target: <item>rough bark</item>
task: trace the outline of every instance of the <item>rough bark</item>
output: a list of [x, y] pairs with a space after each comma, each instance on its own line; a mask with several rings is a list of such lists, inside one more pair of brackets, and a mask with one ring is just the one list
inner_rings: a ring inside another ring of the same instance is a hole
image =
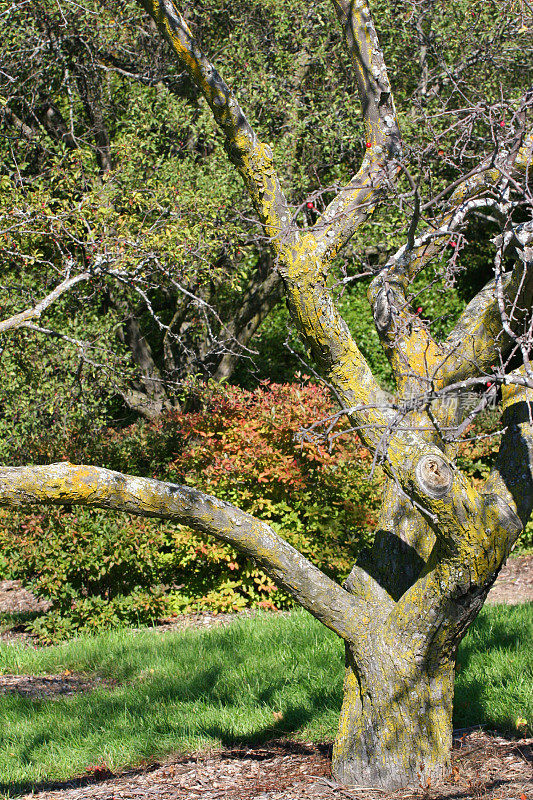
[[283, 588], [322, 622], [344, 638], [368, 626], [369, 618], [365, 604], [334, 582], [306, 559], [266, 524], [226, 502], [186, 486], [127, 475], [101, 468], [65, 462], [51, 465], [0, 469], [0, 504], [13, 507], [36, 503], [75, 504], [170, 520], [186, 524], [232, 545], [266, 569]]
[[[93, 467], [68, 464], [0, 469], [0, 503], [8, 505], [31, 503], [75, 503], [180, 521], [232, 544], [258, 562], [299, 603], [345, 640], [347, 657], [344, 703], [334, 753], [334, 775], [344, 783], [387, 789], [423, 785], [445, 775], [449, 762], [454, 658], [458, 644], [482, 606], [489, 589], [528, 518], [533, 504], [533, 371], [529, 362], [529, 343], [520, 332], [533, 301], [532, 226], [507, 224], [506, 193], [511, 182], [531, 168], [533, 138], [522, 134], [510, 151], [489, 159], [454, 185], [446, 212], [417, 239], [412, 224], [405, 244], [373, 281], [369, 294], [377, 327], [397, 384], [396, 403], [381, 389], [333, 301], [326, 276], [332, 260], [371, 213], [399, 169], [400, 139], [392, 93], [383, 57], [367, 3], [332, 0], [355, 68], [365, 127], [366, 155], [354, 177], [342, 188], [313, 226], [303, 230], [294, 225], [268, 144], [259, 141], [236, 98], [198, 46], [172, 0], [138, 0], [157, 25], [192, 82], [205, 97], [222, 132], [227, 153], [241, 175], [272, 248], [295, 325], [362, 440], [382, 462], [387, 479], [374, 547], [353, 569], [344, 587], [338, 586], [262, 522], [232, 506], [189, 488], [120, 474]], [[460, 230], [472, 212], [488, 208], [504, 222], [496, 279], [472, 300], [448, 340], [439, 342], [408, 305], [408, 284], [438, 251], [452, 231]], [[456, 466], [446, 430], [462, 414], [456, 395], [449, 404], [445, 390], [466, 391], [493, 358], [511, 345], [523, 358], [523, 368], [502, 378], [505, 431], [493, 471], [483, 486], [474, 485]], [[506, 278], [500, 270], [504, 252], [510, 253], [516, 265]], [[241, 311], [241, 320], [252, 312], [252, 304]]]
[[435, 667], [422, 663], [409, 663], [407, 670], [390, 647], [373, 653], [365, 667], [356, 662], [347, 644], [343, 702], [339, 728], [333, 751], [333, 773], [341, 783], [369, 788], [385, 786], [390, 790], [411, 786], [428, 786], [448, 774], [452, 734], [451, 716], [453, 702], [454, 662], [448, 661]]

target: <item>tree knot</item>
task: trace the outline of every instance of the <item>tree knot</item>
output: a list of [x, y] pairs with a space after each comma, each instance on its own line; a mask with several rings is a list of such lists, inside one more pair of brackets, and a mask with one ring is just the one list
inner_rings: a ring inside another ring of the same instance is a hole
[[434, 498], [440, 498], [445, 496], [449, 491], [453, 482], [453, 474], [451, 469], [444, 458], [434, 454], [423, 456], [417, 464], [415, 472], [417, 482], [424, 493]]

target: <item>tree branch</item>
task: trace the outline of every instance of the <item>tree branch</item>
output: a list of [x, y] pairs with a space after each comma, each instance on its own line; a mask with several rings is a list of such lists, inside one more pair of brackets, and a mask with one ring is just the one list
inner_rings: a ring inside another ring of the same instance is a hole
[[[533, 509], [533, 388], [512, 384], [502, 386], [502, 403], [503, 411], [502, 422], [505, 427], [499, 451], [493, 469], [482, 490], [488, 496], [498, 495], [518, 517], [525, 527]], [[524, 368], [512, 373], [509, 377], [526, 377]], [[511, 540], [510, 547], [515, 543]]]
[[[433, 523], [440, 547], [452, 554], [463, 554], [474, 529], [474, 508], [478, 502], [478, 493], [437, 447], [410, 429], [401, 429], [398, 425], [402, 418], [390, 405], [387, 395], [382, 391], [336, 308], [326, 283], [324, 254], [332, 252], [324, 242], [319, 242], [314, 231], [289, 230], [285, 201], [273, 168], [270, 148], [258, 143], [242, 111], [226, 85], [197, 47], [186, 24], [170, 0], [138, 0], [151, 15], [186, 69], [205, 96], [219, 125], [225, 134], [228, 153], [243, 175], [263, 224], [277, 254], [278, 269], [284, 281], [291, 312], [304, 342], [312, 351], [323, 373], [360, 433], [362, 440], [385, 460], [385, 470], [420, 507]], [[381, 106], [391, 101], [387, 78], [380, 62], [372, 63], [377, 44], [366, 2], [353, 3], [353, 12], [345, 0], [337, 0], [338, 13], [347, 28], [347, 41], [353, 34], [353, 48], [359, 65], [364, 111], [374, 142], [390, 141], [391, 152], [373, 154], [388, 163], [395, 146], [395, 122], [381, 117]], [[465, 525], [456, 525], [466, 508], [470, 508]], [[374, 197], [374, 187], [366, 190]]]
[[435, 372], [435, 385], [441, 388], [469, 377], [484, 374], [493, 370], [493, 364], [508, 353], [512, 344], [520, 339], [519, 332], [531, 311], [533, 300], [533, 264], [527, 255], [528, 249], [526, 241], [520, 241], [528, 232], [528, 225], [517, 226], [516, 235], [513, 230], [508, 233], [507, 243], [513, 244], [518, 258], [511, 273], [499, 274], [484, 287], [471, 301], [461, 315], [456, 326], [445, 342], [446, 356]]
[[[233, 319], [226, 324], [224, 332], [230, 346], [234, 340], [240, 347], [245, 347], [271, 310], [280, 301], [283, 291], [283, 285], [279, 273], [271, 271], [263, 281], [254, 276], [250, 281], [239, 308]], [[218, 381], [229, 378], [232, 373], [239, 358], [239, 354], [229, 351], [223, 356], [214, 373], [213, 378]]]
[[445, 212], [434, 221], [430, 221], [428, 229], [414, 241], [413, 246], [403, 245], [389, 261], [381, 274], [385, 274], [390, 282], [406, 283], [414, 278], [442, 250], [443, 240], [461, 228], [472, 213], [486, 207], [496, 208], [499, 200], [503, 195], [503, 185], [515, 174], [527, 174], [533, 163], [533, 130], [523, 136], [512, 153], [503, 152], [496, 160], [492, 157], [488, 158], [476, 168], [450, 185], [429, 202], [421, 206], [422, 213], [442, 199], [453, 190]]
[[188, 487], [120, 473], [91, 466], [79, 466], [64, 462], [45, 466], [13, 467], [0, 467], [0, 505], [14, 507], [34, 503], [75, 504], [170, 520], [209, 534], [235, 547], [263, 567], [278, 584], [324, 624], [345, 639], [353, 639], [355, 632], [361, 633], [369, 623], [367, 604], [352, 595], [329, 578], [264, 523], [228, 503]]
[[[220, 76], [198, 48], [188, 27], [171, 0], [139, 0], [140, 4], [152, 17], [193, 81], [203, 93], [213, 112], [215, 119], [226, 136], [226, 148], [231, 159], [242, 174], [257, 211], [277, 255], [279, 271], [284, 281], [293, 314], [302, 334], [313, 350], [324, 370], [332, 375], [345, 405], [354, 406], [389, 407], [386, 395], [381, 391], [364, 359], [335, 308], [324, 281], [323, 264], [315, 234], [307, 230], [304, 236], [295, 228], [291, 228], [286, 202], [273, 167], [271, 149], [258, 141], [235, 98]], [[366, 32], [358, 27], [358, 36], [366, 40]], [[376, 411], [378, 423], [383, 427], [383, 415]], [[370, 80], [362, 66], [364, 82]], [[378, 86], [376, 79], [372, 78], [371, 87]], [[361, 42], [361, 47], [366, 54], [366, 65], [369, 57]], [[372, 439], [379, 442], [380, 433]], [[341, 13], [346, 17], [347, 5]], [[376, 121], [376, 138], [379, 126]], [[369, 99], [369, 107], [374, 108]]]
[[0, 114], [6, 122], [16, 128], [25, 139], [35, 144], [35, 146], [41, 150], [45, 149], [38, 140], [38, 133], [17, 116], [8, 106], [2, 106], [0, 109]]
[[225, 136], [225, 147], [231, 160], [242, 175], [256, 210], [276, 250], [280, 240], [288, 235], [290, 216], [284, 195], [274, 168], [271, 148], [266, 144], [259, 142], [235, 97], [214, 67], [200, 50], [183, 18], [176, 8], [172, 0], [137, 0], [154, 20], [162, 34], [189, 75], [206, 99], [218, 124]]
[[91, 278], [91, 273], [85, 272], [77, 275], [71, 278], [67, 278], [50, 293], [33, 307], [17, 314], [6, 320], [0, 322], [0, 334], [4, 333], [8, 330], [15, 328], [21, 327], [31, 320], [40, 317], [42, 313], [60, 297], [71, 289], [80, 282], [85, 281]]
[[[444, 241], [464, 226], [471, 214], [485, 208], [491, 209], [505, 225], [508, 219], [509, 203], [494, 196], [508, 180], [508, 173], [524, 171], [531, 156], [533, 134], [528, 134], [517, 146], [513, 155], [503, 154], [495, 163], [488, 159], [477, 169], [457, 183], [449, 202], [451, 207], [422, 234], [401, 247], [388, 262], [369, 287], [369, 300], [373, 309], [376, 327], [398, 383], [399, 392], [404, 395], [417, 389], [426, 392], [429, 387], [438, 388], [484, 371], [497, 357], [502, 345], [501, 320], [494, 292], [490, 298], [490, 288], [494, 289], [494, 282], [479, 293], [464, 311], [455, 329], [444, 343], [435, 342], [427, 327], [410, 309], [407, 294], [409, 283], [432, 259], [441, 253]], [[531, 303], [529, 282], [521, 279], [509, 282], [506, 297], [521, 308], [528, 308]]]
[[333, 0], [335, 10], [342, 27], [346, 44], [354, 63], [365, 128], [366, 153], [360, 168], [356, 174], [327, 207], [312, 229], [317, 242], [317, 251], [325, 261], [332, 259], [374, 210], [384, 183], [393, 177], [397, 169], [394, 159], [401, 153], [401, 141], [392, 92], [383, 55], [368, 5], [365, 1], [351, 2], [344, 0]]

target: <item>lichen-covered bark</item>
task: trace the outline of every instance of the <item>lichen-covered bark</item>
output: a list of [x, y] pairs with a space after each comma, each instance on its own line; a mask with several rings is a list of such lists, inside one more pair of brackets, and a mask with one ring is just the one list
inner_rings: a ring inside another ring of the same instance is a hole
[[33, 306], [11, 317], [0, 322], [0, 335], [11, 329], [22, 327], [34, 320], [39, 318], [43, 312], [64, 294], [68, 292], [77, 284], [89, 280], [91, 276], [91, 272], [84, 272], [72, 277], [67, 277], [46, 296]]
[[[502, 387], [503, 403], [502, 423], [505, 427], [499, 451], [492, 471], [484, 486], [484, 493], [488, 496], [498, 498], [498, 502], [514, 510], [525, 527], [533, 509], [533, 390], [521, 385], [508, 385]], [[523, 378], [525, 370], [522, 368], [516, 373]]]
[[[483, 486], [474, 486], [457, 467], [444, 430], [458, 414], [458, 403], [435, 398], [435, 392], [483, 374], [488, 364], [513, 341], [518, 349], [524, 343], [513, 338], [530, 310], [533, 293], [530, 230], [522, 226], [520, 235], [506, 231], [500, 250], [508, 245], [516, 257], [516, 266], [506, 278], [500, 274], [468, 306], [447, 342], [437, 342], [406, 301], [409, 282], [474, 211], [488, 207], [497, 215], [506, 211], [501, 184], [531, 169], [533, 138], [529, 133], [513, 150], [485, 163], [456, 185], [447, 209], [433, 227], [416, 239], [413, 233], [372, 284], [369, 295], [378, 331], [398, 385], [394, 405], [379, 385], [333, 301], [326, 278], [331, 260], [378, 204], [385, 182], [394, 180], [401, 145], [389, 78], [366, 0], [333, 0], [355, 68], [367, 139], [366, 155], [357, 173], [332, 201], [312, 229], [301, 230], [293, 222], [276, 172], [270, 147], [259, 141], [232, 92], [202, 52], [172, 0], [138, 0], [159, 27], [178, 60], [207, 101], [224, 136], [227, 153], [242, 176], [273, 251], [295, 325], [365, 444], [375, 452], [387, 476], [373, 549], [362, 556], [342, 588], [328, 578], [264, 523], [232, 506], [191, 488], [70, 464], [0, 469], [0, 504], [75, 503], [179, 521], [226, 541], [256, 560], [296, 600], [346, 641], [347, 660], [344, 703], [334, 753], [334, 774], [341, 782], [391, 789], [428, 783], [446, 773], [450, 748], [454, 658], [457, 645], [481, 607], [491, 585], [531, 511], [533, 503], [533, 402], [526, 369], [508, 379], [523, 385], [503, 386], [505, 433], [493, 471]], [[511, 322], [504, 322], [505, 306], [516, 307]]]
[[180, 63], [208, 102], [214, 117], [225, 137], [225, 149], [243, 178], [256, 210], [275, 249], [278, 243], [290, 236], [290, 217], [284, 194], [274, 168], [272, 151], [268, 144], [259, 141], [233, 93], [197, 45], [188, 26], [172, 0], [139, 0], [139, 4], [151, 15], [165, 39], [168, 41]]
[[45, 466], [0, 467], [0, 505], [16, 507], [31, 504], [76, 504], [171, 520], [188, 525], [234, 546], [267, 570], [277, 583], [328, 627], [344, 638], [352, 637], [357, 629], [364, 633], [369, 623], [368, 607], [321, 572], [266, 524], [226, 502], [189, 487], [120, 473], [101, 468], [64, 462]]
[[393, 790], [407, 786], [426, 787], [448, 774], [452, 735], [451, 716], [453, 700], [454, 668], [452, 661], [436, 664], [417, 663], [413, 658], [408, 664], [402, 663], [394, 649], [395, 643], [383, 643], [381, 649], [373, 653], [368, 665], [355, 660], [348, 645], [346, 649], [346, 666], [343, 701], [339, 729], [333, 752], [333, 771], [337, 779], [343, 783], [367, 788], [382, 787]]

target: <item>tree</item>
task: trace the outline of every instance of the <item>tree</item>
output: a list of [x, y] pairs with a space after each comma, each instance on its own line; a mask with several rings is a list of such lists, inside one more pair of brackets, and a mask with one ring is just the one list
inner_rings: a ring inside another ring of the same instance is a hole
[[[529, 517], [533, 504], [532, 370], [530, 365], [533, 238], [531, 179], [533, 140], [525, 115], [532, 102], [531, 92], [513, 102], [514, 112], [502, 125], [494, 117], [496, 106], [467, 108], [465, 125], [474, 141], [480, 139], [485, 116], [492, 135], [489, 152], [430, 200], [422, 203], [423, 157], [412, 174], [404, 155], [392, 90], [370, 11], [365, 0], [333, 2], [354, 65], [365, 124], [365, 156], [358, 171], [306, 228], [297, 226], [276, 171], [271, 148], [258, 139], [236, 98], [198, 46], [187, 23], [171, 0], [139, 0], [208, 104], [221, 131], [228, 156], [241, 175], [274, 254], [293, 321], [341, 407], [388, 476], [373, 548], [355, 565], [343, 588], [327, 577], [261, 521], [224, 502], [187, 487], [70, 463], [0, 469], [0, 502], [7, 505], [76, 503], [178, 521], [230, 543], [258, 562], [299, 603], [346, 642], [346, 674], [340, 724], [333, 755], [333, 774], [343, 783], [392, 789], [442, 778], [449, 765], [455, 651], [479, 611], [490, 588]], [[380, 387], [334, 303], [327, 272], [335, 257], [384, 199], [395, 194], [409, 210], [406, 242], [377, 272], [368, 290], [375, 322], [397, 384], [394, 399]], [[463, 234], [473, 218], [480, 219], [487, 238], [494, 232], [494, 277], [472, 298], [449, 335], [439, 342], [407, 293], [447, 246], [453, 251], [445, 278], [457, 267]], [[501, 388], [504, 429], [490, 476], [474, 485], [454, 462], [456, 442]], [[420, 18], [422, 93], [429, 94], [428, 44], [432, 38]], [[459, 75], [449, 70], [441, 80], [457, 81]], [[416, 6], [430, 14], [432, 2]], [[402, 179], [408, 184], [404, 192], [396, 188]]]
[[[4, 41], [1, 59], [0, 156], [5, 197], [14, 190], [20, 197], [0, 205], [1, 250], [6, 263], [5, 290], [20, 302], [21, 288], [34, 295], [46, 290], [69, 270], [71, 275], [88, 267], [99, 280], [99, 307], [92, 301], [93, 324], [86, 319], [85, 344], [113, 328], [108, 344], [118, 337], [114, 354], [129, 380], [113, 380], [108, 393], [121, 395], [128, 408], [151, 419], [167, 407], [178, 406], [179, 384], [190, 374], [228, 378], [259, 324], [281, 297], [280, 277], [269, 270], [269, 251], [238, 218], [248, 209], [235, 210], [239, 176], [217, 182], [208, 177], [214, 166], [206, 163], [213, 149], [204, 125], [206, 114], [198, 108], [198, 92], [185, 75], [160, 60], [158, 52], [165, 49], [153, 25], [129, 47], [127, 25], [115, 23], [110, 13], [101, 25], [95, 25], [91, 8], [70, 15], [46, 0], [29, 6], [21, 2], [14, 15], [0, 14], [0, 27]], [[210, 180], [211, 208], [204, 208], [202, 218], [194, 210], [195, 193], [182, 192], [176, 205], [176, 186], [184, 173], [198, 184]], [[174, 113], [160, 115], [152, 132], [153, 95], [174, 97]], [[251, 253], [245, 261], [235, 252], [246, 235]], [[226, 228], [233, 244], [214, 234], [215, 220]], [[18, 226], [10, 225], [10, 210], [18, 208]], [[74, 302], [90, 292], [80, 287]], [[155, 166], [165, 153], [167, 168]], [[141, 128], [141, 140], [135, 141], [134, 126]], [[146, 52], [151, 52], [152, 64], [145, 68]], [[187, 272], [177, 269], [181, 261], [187, 265]], [[62, 331], [61, 323], [47, 327]], [[35, 256], [33, 270], [28, 257]]]
[[[122, 4], [120, 17], [112, 4], [85, 3], [76, 14], [50, 0], [17, 4], [12, 13], [0, 14], [0, 29], [4, 43], [0, 57], [0, 158], [5, 200], [0, 209], [0, 245], [0, 252], [14, 280], [4, 282], [10, 298], [19, 303], [21, 286], [35, 294], [56, 280], [52, 268], [70, 260], [70, 272], [99, 263], [99, 303], [90, 300], [85, 286], [49, 316], [48, 328], [82, 338], [64, 326], [60, 313], [66, 303], [76, 304], [86, 343], [105, 337], [120, 367], [108, 384], [100, 377], [98, 395], [107, 390], [115, 406], [121, 406], [120, 396], [131, 411], [152, 419], [170, 406], [178, 406], [181, 383], [189, 375], [230, 379], [239, 355], [248, 355], [251, 336], [281, 297], [281, 279], [272, 268], [269, 246], [250, 218], [254, 210], [241, 191], [239, 176], [221, 169], [209, 109], [203, 108], [197, 88], [171, 59], [154, 25], [132, 21], [135, 3]], [[320, 113], [317, 88], [299, 89], [310, 68], [305, 39], [295, 65], [284, 74], [284, 51], [270, 78], [274, 91], [287, 97], [289, 88], [299, 102]], [[285, 165], [297, 164], [299, 174], [308, 169], [309, 154], [296, 153], [298, 108], [271, 102], [270, 114], [277, 120], [286, 111]], [[246, 82], [252, 114], [262, 97], [251, 73]], [[88, 384], [88, 369], [79, 370], [75, 356], [69, 374], [62, 358], [59, 370]], [[29, 337], [27, 329], [9, 344], [38, 340], [51, 351], [51, 334]], [[313, 53], [313, 69], [329, 86], [335, 75], [324, 73], [322, 54]], [[216, 31], [227, 36], [230, 23], [222, 8], [218, 9]], [[282, 13], [271, 19], [275, 47], [279, 46]], [[29, 238], [37, 260], [32, 271], [28, 262]], [[19, 212], [17, 230], [10, 224], [13, 207]], [[293, 182], [296, 188], [303, 180], [298, 173]]]

